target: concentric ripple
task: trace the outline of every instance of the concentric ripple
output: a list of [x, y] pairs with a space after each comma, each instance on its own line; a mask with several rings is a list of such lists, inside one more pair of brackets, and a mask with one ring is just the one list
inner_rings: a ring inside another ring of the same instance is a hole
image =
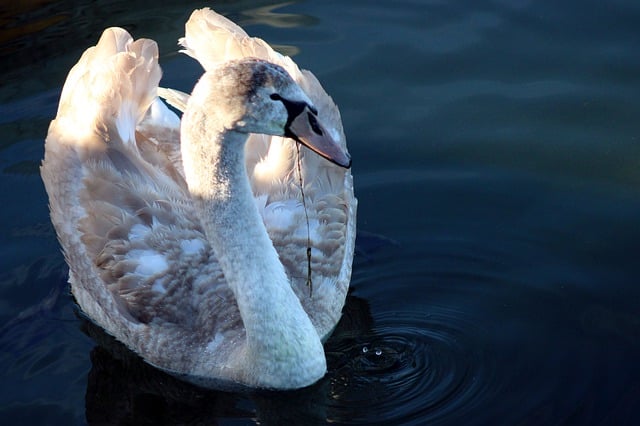
[[381, 255], [355, 269], [353, 284], [355, 296], [348, 299], [344, 322], [351, 326], [338, 328], [327, 346], [331, 384], [328, 418], [330, 422], [350, 424], [466, 424], [482, 415], [482, 407], [500, 394], [506, 384], [499, 376], [501, 357], [496, 355], [491, 321], [479, 321], [486, 315], [484, 299], [500, 300], [494, 292], [501, 282], [498, 264], [510, 254], [506, 251], [477, 250], [469, 242], [455, 241], [420, 244], [416, 247], [403, 247], [403, 257]]
[[338, 343], [329, 349], [340, 353], [340, 358], [331, 360], [337, 364], [332, 368], [331, 411], [332, 420], [342, 423], [369, 423], [406, 424], [415, 421], [420, 423], [461, 416], [475, 405], [494, 373], [488, 358], [472, 341], [482, 332], [464, 318], [464, 313], [442, 308], [429, 312], [405, 311], [400, 313], [384, 312], [376, 315], [375, 327], [366, 335], [348, 342]]

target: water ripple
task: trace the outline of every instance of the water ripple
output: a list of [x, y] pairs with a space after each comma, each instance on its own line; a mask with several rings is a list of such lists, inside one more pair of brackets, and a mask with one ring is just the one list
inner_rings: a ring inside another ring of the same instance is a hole
[[[491, 386], [494, 373], [489, 357], [473, 342], [484, 332], [477, 328], [462, 311], [437, 306], [426, 312], [415, 311], [385, 312], [376, 315], [376, 325], [367, 336], [331, 349], [340, 351], [342, 364], [333, 370], [331, 400], [330, 405], [335, 411], [333, 421], [344, 423], [410, 423], [414, 420], [432, 422], [445, 418], [449, 421], [473, 408], [482, 395], [487, 393], [486, 387]], [[354, 413], [363, 416], [354, 418]]]

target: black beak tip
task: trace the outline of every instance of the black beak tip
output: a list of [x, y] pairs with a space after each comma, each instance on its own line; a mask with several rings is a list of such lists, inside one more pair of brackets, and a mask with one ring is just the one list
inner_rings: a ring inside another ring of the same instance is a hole
[[350, 169], [352, 164], [352, 160], [350, 154], [346, 153], [345, 154], [345, 159], [342, 161], [338, 162], [337, 160], [331, 159], [329, 160], [335, 164], [341, 167], [346, 169]]
[[348, 153], [347, 156], [347, 164], [343, 166], [346, 169], [350, 169], [352, 165], [352, 160], [350, 155]]

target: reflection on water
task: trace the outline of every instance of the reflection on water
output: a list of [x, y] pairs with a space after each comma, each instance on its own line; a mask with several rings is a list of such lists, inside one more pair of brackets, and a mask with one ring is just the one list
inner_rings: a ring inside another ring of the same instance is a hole
[[637, 284], [640, 244], [640, 179], [638, 54], [640, 11], [634, 2], [438, 2], [320, 2], [218, 1], [215, 7], [314, 70], [340, 105], [352, 155], [359, 208], [359, 231], [351, 290], [342, 323], [326, 345], [330, 371], [320, 383], [298, 392], [241, 394], [209, 391], [187, 385], [151, 368], [93, 329], [78, 316], [66, 285], [66, 268], [48, 218], [46, 199], [38, 174], [44, 134], [55, 111], [62, 80], [83, 49], [93, 44], [104, 27], [114, 24], [159, 41], [165, 84], [188, 92], [202, 71], [194, 62], [177, 55], [176, 41], [193, 6], [179, 2], [111, 1], [71, 3], [42, 1], [21, 2], [0, 11], [0, 50], [3, 84], [0, 89], [0, 193], [4, 194], [0, 243], [3, 266], [0, 275], [0, 416], [5, 424], [219, 424], [638, 424], [640, 392], [640, 288]]

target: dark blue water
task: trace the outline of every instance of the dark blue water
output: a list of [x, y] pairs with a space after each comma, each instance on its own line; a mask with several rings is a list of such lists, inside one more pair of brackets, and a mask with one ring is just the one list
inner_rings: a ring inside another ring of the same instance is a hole
[[165, 85], [189, 91], [200, 71], [190, 59], [177, 54], [175, 43], [194, 4], [130, 1], [92, 2], [25, 2], [0, 9], [0, 186], [2, 197], [0, 240], [0, 414], [1, 424], [281, 424], [640, 425], [640, 114], [640, 3], [633, 1], [431, 1], [217, 2], [215, 7], [315, 72], [340, 107], [350, 147], [359, 205], [359, 235], [351, 289], [343, 320], [326, 347], [330, 368], [327, 378], [309, 389], [284, 393], [236, 394], [206, 391], [181, 383], [145, 365], [78, 317], [66, 283], [66, 268], [48, 218], [46, 196], [37, 170], [49, 121], [54, 117], [63, 78], [85, 48], [95, 43], [104, 26], [122, 25], [136, 36], [159, 40]]

